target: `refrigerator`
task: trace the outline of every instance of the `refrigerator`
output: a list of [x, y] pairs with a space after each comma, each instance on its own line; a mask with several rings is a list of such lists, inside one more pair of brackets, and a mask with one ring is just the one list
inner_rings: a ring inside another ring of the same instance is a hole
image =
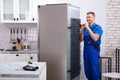
[[70, 4], [62, 3], [60, 4], [50, 4], [42, 5], [38, 6], [39, 22], [39, 26], [38, 24], [39, 30], [39, 45], [38, 43], [39, 49], [39, 61], [42, 62], [47, 62], [47, 80], [80, 80], [80, 59], [80, 37], [79, 33], [80, 29], [80, 8], [72, 5]]

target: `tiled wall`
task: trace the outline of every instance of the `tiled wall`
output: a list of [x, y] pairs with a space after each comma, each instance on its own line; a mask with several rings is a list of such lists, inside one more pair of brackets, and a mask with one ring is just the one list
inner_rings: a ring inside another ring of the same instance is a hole
[[106, 38], [107, 42], [106, 40], [106, 52], [110, 54], [114, 54], [115, 52], [115, 48], [120, 47], [120, 0], [108, 0], [107, 13], [107, 25]]
[[[2, 24], [4, 23], [0, 23], [0, 49], [9, 49], [11, 45], [10, 46], [9, 40], [10, 42], [10, 29], [8, 28], [37, 28], [37, 24], [33, 23], [34, 24], [30, 23], [26, 24], [27, 23], [15, 23], [17, 24], [13, 23], [9, 23], [8, 25], [8, 23]], [[37, 44], [38, 43], [34, 42], [30, 44], [32, 49], [33, 49], [37, 48]]]
[[[115, 50], [116, 48], [120, 48], [120, 0], [108, 0], [107, 13], [107, 24], [106, 39], [106, 52], [109, 54], [115, 54]], [[113, 63], [111, 64], [115, 65], [115, 58], [113, 58]], [[114, 71], [115, 66], [112, 66], [112, 71]]]

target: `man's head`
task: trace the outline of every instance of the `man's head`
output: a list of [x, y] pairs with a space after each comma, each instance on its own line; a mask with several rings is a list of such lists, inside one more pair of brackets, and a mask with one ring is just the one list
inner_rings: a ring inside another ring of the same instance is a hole
[[92, 25], [94, 23], [95, 19], [95, 13], [93, 12], [88, 12], [86, 18], [87, 21], [89, 25]]

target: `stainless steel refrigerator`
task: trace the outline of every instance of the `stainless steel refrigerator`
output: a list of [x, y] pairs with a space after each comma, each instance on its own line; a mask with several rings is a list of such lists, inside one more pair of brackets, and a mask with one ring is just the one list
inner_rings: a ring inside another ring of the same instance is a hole
[[79, 41], [80, 37], [79, 38], [80, 24], [80, 8], [75, 6], [73, 6], [69, 4], [46, 4], [48, 5], [43, 5], [38, 7], [39, 13], [39, 50], [39, 61], [47, 62], [47, 80], [81, 80], [79, 79], [80, 73], [80, 45]]

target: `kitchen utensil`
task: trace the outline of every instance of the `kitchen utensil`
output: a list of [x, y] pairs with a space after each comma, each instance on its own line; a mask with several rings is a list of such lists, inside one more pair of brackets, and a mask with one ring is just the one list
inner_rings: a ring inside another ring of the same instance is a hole
[[24, 41], [26, 41], [26, 29], [24, 29]]
[[21, 42], [23, 39], [23, 32], [21, 28]]
[[30, 49], [30, 45], [28, 41], [27, 34], [27, 29], [25, 27], [24, 32], [24, 38], [23, 45], [23, 49], [24, 49], [27, 50], [25, 49]]
[[12, 43], [15, 44], [16, 44], [15, 35], [15, 29], [13, 29], [13, 36]]
[[12, 27], [10, 30], [10, 38], [9, 43], [12, 43]]
[[20, 37], [18, 37], [19, 29], [17, 29], [16, 36], [17, 34], [16, 38], [17, 37], [16, 39]]
[[25, 50], [30, 49], [30, 45], [29, 42], [25, 41], [23, 45], [23, 49]]
[[12, 45], [12, 49], [15, 50], [16, 50], [16, 42], [15, 33], [15, 29], [13, 29], [13, 36]]

